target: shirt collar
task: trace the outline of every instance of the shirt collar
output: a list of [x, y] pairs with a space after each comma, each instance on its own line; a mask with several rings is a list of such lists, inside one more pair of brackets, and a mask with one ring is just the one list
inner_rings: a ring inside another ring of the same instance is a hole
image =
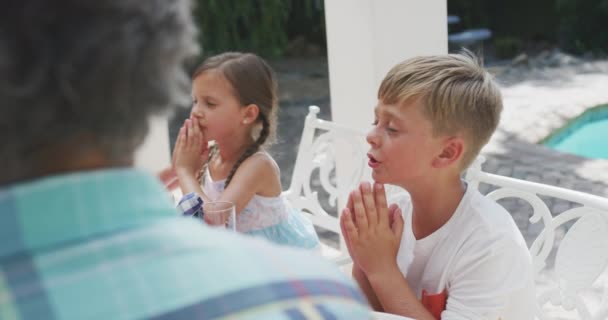
[[132, 169], [109, 169], [94, 171], [80, 172], [44, 178], [29, 182], [16, 184], [0, 190], [0, 257], [26, 250], [36, 250], [130, 228], [176, 215], [170, 200], [169, 194], [155, 177], [144, 172]]

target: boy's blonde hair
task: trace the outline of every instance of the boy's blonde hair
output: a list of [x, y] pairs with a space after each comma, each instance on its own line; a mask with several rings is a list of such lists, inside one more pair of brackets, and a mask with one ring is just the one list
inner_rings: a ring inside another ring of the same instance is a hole
[[378, 99], [388, 104], [405, 103], [414, 99], [420, 99], [424, 107], [423, 112], [432, 124], [434, 136], [463, 133], [467, 144], [462, 159], [461, 168], [465, 169], [471, 164], [482, 148], [488, 141], [498, 125], [503, 106], [501, 94], [493, 78], [484, 68], [480, 60], [471, 51], [465, 51], [461, 54], [455, 54], [417, 57], [409, 59], [393, 67], [382, 81], [378, 93]]

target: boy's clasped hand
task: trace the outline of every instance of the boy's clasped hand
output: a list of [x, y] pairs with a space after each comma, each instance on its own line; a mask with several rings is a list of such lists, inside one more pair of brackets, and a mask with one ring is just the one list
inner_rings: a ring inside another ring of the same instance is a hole
[[376, 183], [372, 186], [367, 182], [363, 182], [359, 187], [350, 193], [346, 207], [343, 211], [340, 220], [341, 227], [349, 253], [354, 263], [366, 274], [381, 272], [385, 269], [397, 266], [396, 258], [400, 243], [404, 224], [400, 207], [395, 204], [388, 207], [384, 186]]

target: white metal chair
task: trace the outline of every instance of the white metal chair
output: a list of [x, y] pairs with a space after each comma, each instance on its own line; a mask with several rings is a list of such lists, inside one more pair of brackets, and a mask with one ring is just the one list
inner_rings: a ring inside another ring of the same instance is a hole
[[[330, 121], [326, 121], [318, 118], [319, 108], [315, 106], [311, 106], [307, 115], [293, 171], [290, 187], [284, 193], [293, 205], [307, 214], [316, 227], [335, 233], [339, 237], [337, 249], [324, 244], [322, 246], [323, 255], [342, 266], [351, 262], [343, 241], [338, 220], [339, 208], [345, 204], [349, 192], [365, 179], [370, 181], [371, 171], [367, 165], [367, 152], [369, 148], [365, 139], [365, 132], [347, 127]], [[335, 178], [337, 156], [337, 152], [347, 155], [351, 167], [355, 169], [348, 175], [349, 179], [339, 188]], [[400, 191], [396, 188], [388, 187], [386, 192], [392, 195]], [[318, 182], [318, 188], [313, 187], [313, 182]], [[323, 208], [332, 208], [330, 213]], [[318, 174], [318, 180], [311, 179]], [[319, 190], [322, 192], [320, 200]]]
[[[479, 184], [488, 184], [497, 189], [486, 195], [493, 199], [517, 198], [528, 202], [534, 210], [530, 219], [532, 223], [542, 222], [543, 228], [530, 247], [538, 284], [546, 268], [551, 252], [555, 252], [554, 272], [556, 280], [546, 289], [537, 291], [537, 300], [540, 312], [537, 317], [545, 320], [552, 316], [546, 310], [557, 307], [576, 313], [581, 319], [608, 319], [608, 279], [598, 285], [598, 278], [608, 277], [608, 199], [563, 188], [511, 178], [483, 172], [481, 166], [484, 160], [481, 156], [466, 173], [465, 178], [470, 187], [478, 188]], [[368, 148], [364, 138], [364, 132], [317, 118], [318, 108], [311, 105], [304, 127], [290, 187], [285, 193], [294, 206], [308, 213], [311, 220], [318, 227], [332, 231], [339, 235], [339, 249], [333, 250], [325, 245], [324, 254], [341, 266], [350, 262], [341, 236], [337, 215], [349, 192], [363, 179], [369, 179], [369, 170], [366, 164], [366, 152]], [[349, 181], [339, 188], [335, 182], [336, 150], [346, 152], [354, 169]], [[552, 212], [540, 197], [551, 197], [575, 203], [581, 206], [560, 213]], [[331, 214], [324, 209], [319, 198], [319, 191], [326, 193], [328, 198], [326, 206], [335, 208]], [[595, 309], [589, 306], [588, 292], [595, 297]], [[399, 189], [391, 189], [388, 195], [399, 193]], [[311, 179], [318, 169], [319, 179]], [[561, 239], [559, 235], [565, 228], [565, 233]], [[318, 180], [318, 185], [312, 186]]]
[[[323, 255], [329, 258], [340, 265], [348, 263], [350, 258], [344, 245], [337, 216], [338, 199], [341, 195], [335, 181], [330, 181], [335, 172], [336, 156], [334, 152], [334, 146], [341, 143], [352, 148], [353, 161], [360, 162], [361, 155], [365, 155], [364, 140], [361, 132], [329, 121], [318, 119], [319, 107], [311, 106], [305, 122], [289, 189], [284, 192], [293, 206], [308, 214], [313, 224], [319, 228], [336, 233], [339, 237], [339, 246], [338, 250], [326, 245], [322, 245]], [[319, 197], [318, 191], [324, 191], [327, 195], [327, 205], [337, 210], [331, 214], [324, 209]], [[311, 186], [313, 174], [318, 170], [321, 189], [315, 190]], [[358, 171], [352, 174], [353, 182], [360, 180], [363, 176], [363, 163]]]
[[[542, 230], [530, 247], [537, 283], [542, 280], [541, 272], [546, 271], [550, 254], [555, 250], [554, 272], [555, 280], [546, 290], [537, 290], [537, 303], [541, 312], [538, 316], [542, 319], [551, 319], [542, 311], [550, 301], [551, 305], [560, 307], [566, 311], [575, 311], [581, 319], [608, 319], [608, 280], [598, 286], [593, 286], [599, 278], [607, 276], [608, 266], [608, 199], [568, 189], [483, 172], [480, 167], [485, 160], [480, 156], [467, 172], [465, 178], [469, 183], [469, 187], [478, 187], [482, 182], [499, 188], [487, 194], [491, 199], [519, 198], [529, 203], [533, 210], [530, 222], [543, 224]], [[552, 212], [547, 205], [540, 197], [548, 197], [565, 200], [576, 204], [578, 206], [560, 213]], [[598, 307], [592, 312], [584, 298], [585, 291], [594, 291]], [[562, 239], [559, 233], [565, 231]]]

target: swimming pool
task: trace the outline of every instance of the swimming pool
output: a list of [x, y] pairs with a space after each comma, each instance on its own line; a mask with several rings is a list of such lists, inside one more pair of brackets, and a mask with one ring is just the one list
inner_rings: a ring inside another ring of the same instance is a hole
[[603, 105], [588, 110], [565, 127], [550, 136], [542, 142], [544, 145], [557, 150], [574, 154], [589, 158], [599, 158], [608, 159], [608, 105]]

